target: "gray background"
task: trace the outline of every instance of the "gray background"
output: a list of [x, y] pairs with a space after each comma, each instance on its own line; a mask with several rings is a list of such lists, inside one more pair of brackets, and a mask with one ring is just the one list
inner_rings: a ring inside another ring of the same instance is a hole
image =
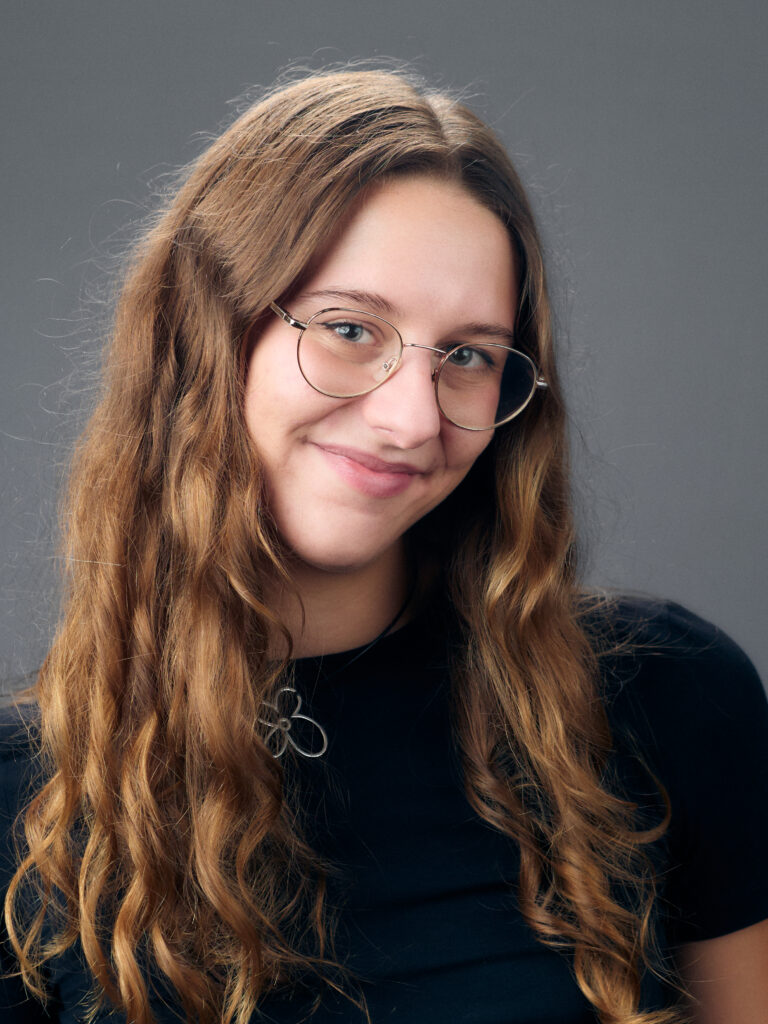
[[0, 677], [16, 676], [35, 667], [50, 633], [55, 564], [51, 542], [57, 480], [92, 390], [109, 273], [133, 225], [151, 206], [151, 191], [167, 172], [192, 158], [233, 110], [227, 103], [252, 84], [267, 84], [292, 61], [319, 67], [352, 58], [407, 60], [438, 84], [467, 89], [468, 102], [502, 134], [532, 192], [549, 250], [575, 427], [574, 443], [585, 537], [591, 541], [591, 580], [676, 598], [721, 625], [750, 652], [765, 680], [768, 675], [768, 637], [764, 617], [766, 402], [766, 126], [764, 117], [768, 9], [762, 0], [631, 2], [457, 2], [453, 0], [217, 3], [93, 1], [17, 2], [4, 14], [0, 49], [3, 113], [2, 365], [0, 423], [1, 512]]

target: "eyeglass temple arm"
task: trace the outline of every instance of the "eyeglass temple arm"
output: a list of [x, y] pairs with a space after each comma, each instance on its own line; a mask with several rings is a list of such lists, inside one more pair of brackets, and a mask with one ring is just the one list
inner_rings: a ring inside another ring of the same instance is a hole
[[285, 310], [276, 303], [274, 302], [270, 302], [270, 309], [284, 321], [291, 326], [304, 331], [307, 327], [307, 324], [294, 318]]

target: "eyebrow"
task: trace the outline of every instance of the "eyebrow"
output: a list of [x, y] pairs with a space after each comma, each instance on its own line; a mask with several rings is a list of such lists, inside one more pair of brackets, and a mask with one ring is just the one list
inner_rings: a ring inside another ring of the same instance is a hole
[[[313, 299], [334, 299], [347, 303], [352, 303], [354, 308], [375, 312], [384, 317], [397, 319], [402, 316], [401, 311], [380, 294], [366, 291], [335, 288], [324, 288], [298, 294], [294, 301], [302, 302]], [[462, 324], [449, 333], [454, 334], [470, 334], [500, 341], [513, 346], [516, 332], [503, 324], [472, 321]]]

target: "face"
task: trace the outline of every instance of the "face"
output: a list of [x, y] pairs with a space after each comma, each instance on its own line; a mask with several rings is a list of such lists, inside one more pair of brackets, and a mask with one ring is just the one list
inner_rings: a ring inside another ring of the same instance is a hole
[[[246, 377], [245, 418], [263, 465], [270, 508], [284, 542], [303, 563], [331, 572], [353, 571], [399, 550], [404, 533], [457, 487], [492, 437], [493, 431], [471, 432], [451, 424], [438, 411], [432, 379], [436, 356], [421, 348], [405, 348], [399, 368], [382, 387], [358, 398], [338, 399], [319, 394], [303, 379], [296, 357], [298, 331], [276, 316], [251, 344]], [[424, 177], [409, 177], [380, 185], [354, 212], [299, 294], [286, 304], [292, 317], [304, 321], [320, 309], [335, 306], [379, 312], [398, 328], [404, 342], [442, 348], [465, 340], [470, 326], [480, 324], [499, 334], [512, 331], [516, 301], [514, 259], [509, 236], [498, 218], [458, 185]]]

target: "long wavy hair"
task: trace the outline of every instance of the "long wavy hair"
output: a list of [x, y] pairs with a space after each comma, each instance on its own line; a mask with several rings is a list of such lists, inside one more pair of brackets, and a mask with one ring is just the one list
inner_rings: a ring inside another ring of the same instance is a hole
[[525, 192], [504, 149], [486, 125], [448, 95], [431, 92], [399, 72], [351, 71], [314, 75], [275, 90], [243, 113], [195, 162], [135, 250], [116, 309], [101, 398], [76, 451], [63, 514], [66, 590], [60, 626], [34, 687], [42, 778], [24, 812], [20, 862], [4, 904], [7, 926], [25, 983], [43, 999], [45, 962], [78, 942], [94, 980], [94, 1008], [106, 998], [137, 1024], [151, 1024], [150, 979], [175, 992], [190, 1020], [245, 1024], [262, 996], [311, 972], [346, 994], [348, 977], [334, 956], [332, 920], [324, 899], [328, 867], [308, 844], [283, 771], [264, 743], [257, 710], [285, 678], [268, 658], [268, 637], [281, 628], [264, 599], [264, 580], [286, 570], [265, 497], [259, 461], [244, 421], [243, 346], [272, 300], [290, 293], [366, 189], [394, 175], [427, 174], [458, 182], [508, 227], [520, 275], [515, 343], [538, 364], [550, 388], [494, 438], [455, 494], [413, 530], [413, 543], [433, 546], [466, 639], [453, 671], [454, 719], [468, 797], [481, 818], [519, 844], [522, 861], [516, 893], [524, 918], [542, 942], [571, 953], [576, 981], [604, 1024], [673, 1024], [677, 1011], [640, 1012], [640, 983], [646, 967], [656, 971], [653, 934], [654, 880], [646, 846], [666, 828], [636, 821], [634, 804], [605, 786], [604, 771], [613, 742], [598, 688], [598, 657], [587, 627], [570, 498], [565, 413], [556, 365], [542, 249]]

